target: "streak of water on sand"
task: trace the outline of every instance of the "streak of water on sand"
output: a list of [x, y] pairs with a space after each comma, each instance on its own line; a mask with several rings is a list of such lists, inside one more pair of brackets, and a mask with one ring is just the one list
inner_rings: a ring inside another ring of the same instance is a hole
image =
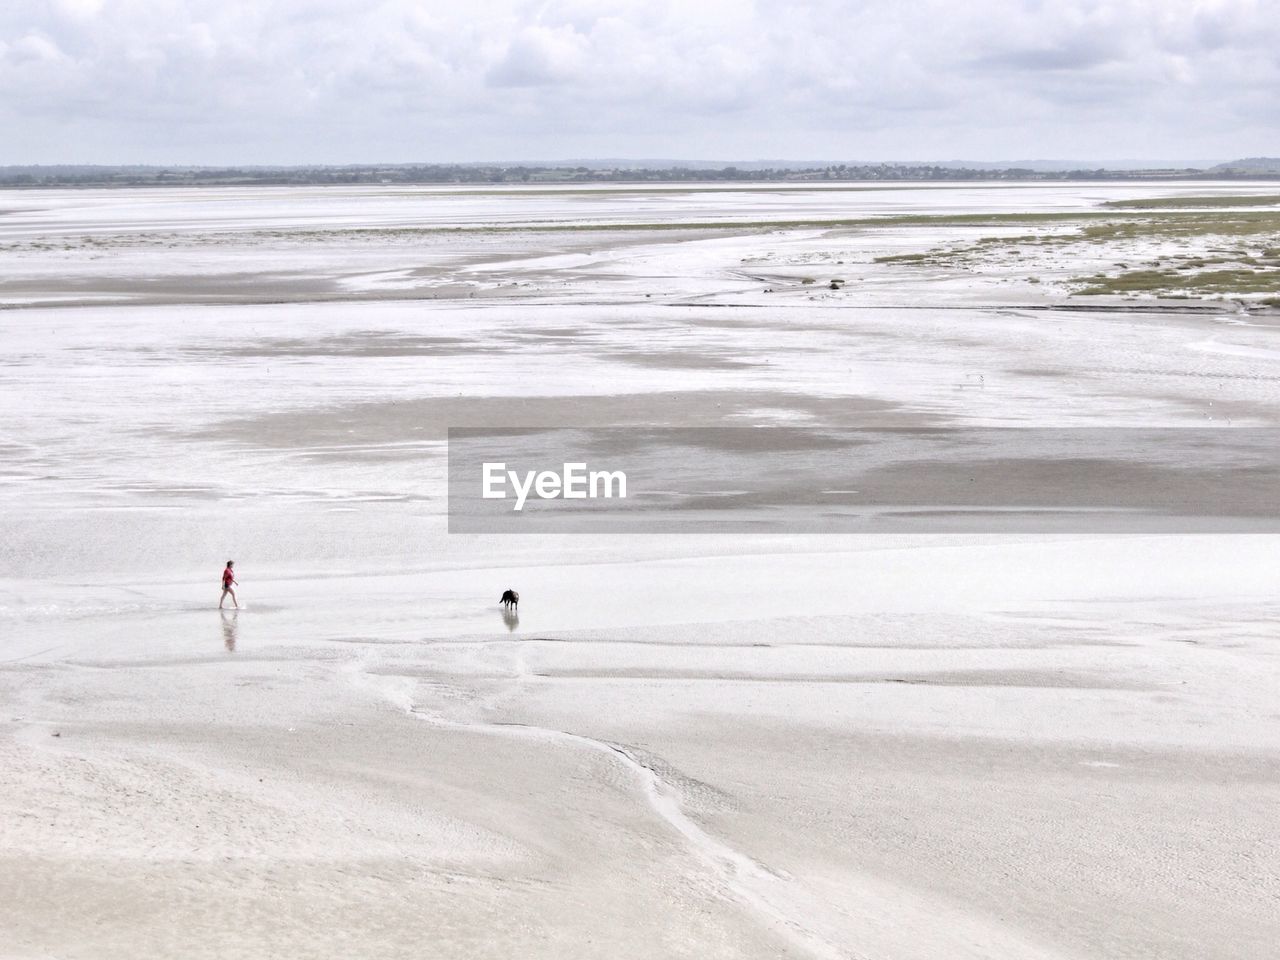
[[[773, 870], [708, 833], [685, 812], [679, 790], [627, 746], [557, 729], [515, 722], [454, 721], [419, 706], [408, 692], [377, 683], [359, 661], [349, 665], [356, 682], [374, 685], [380, 694], [413, 717], [438, 728], [487, 733], [509, 737], [522, 737], [601, 752], [626, 768], [639, 782], [649, 807], [685, 840], [691, 852], [709, 866], [732, 896], [808, 955], [823, 960], [864, 960], [864, 956], [835, 945], [809, 927], [798, 909], [781, 905], [791, 878]], [[518, 661], [514, 682], [520, 683], [526, 674]]]
[[[660, 777], [654, 768], [637, 757], [627, 746], [554, 729], [517, 723], [463, 724], [468, 729], [480, 729], [503, 733], [517, 732], [537, 738], [557, 741], [605, 752], [620, 762], [638, 778], [649, 806], [687, 841], [690, 849], [719, 875], [722, 881], [745, 905], [811, 955], [834, 960], [854, 960], [858, 956], [832, 944], [808, 927], [803, 920], [770, 900], [770, 892], [788, 882], [789, 878], [768, 868], [703, 830], [683, 809], [680, 793], [674, 785]], [[415, 709], [412, 714], [433, 723], [439, 718], [430, 717]]]

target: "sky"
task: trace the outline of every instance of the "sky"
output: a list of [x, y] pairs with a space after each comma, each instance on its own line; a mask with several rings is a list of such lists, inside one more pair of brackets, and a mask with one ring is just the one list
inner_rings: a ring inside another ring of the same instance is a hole
[[571, 158], [674, 158], [692, 160], [1140, 160], [1202, 164], [1247, 156], [1280, 155], [1280, 0], [742, 0], [131, 0], [0, 0], [0, 164], [59, 163], [252, 164], [555, 160]]

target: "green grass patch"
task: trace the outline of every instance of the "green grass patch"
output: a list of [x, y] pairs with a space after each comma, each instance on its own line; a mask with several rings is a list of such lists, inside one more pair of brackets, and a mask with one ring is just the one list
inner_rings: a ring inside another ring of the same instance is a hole
[[1113, 209], [1154, 209], [1271, 206], [1280, 205], [1280, 195], [1253, 195], [1239, 196], [1216, 195], [1206, 196], [1173, 197], [1115, 201], [1104, 202], [1102, 206]]
[[1280, 270], [1225, 269], [1205, 271], [1193, 274], [1178, 273], [1173, 270], [1139, 270], [1127, 271], [1114, 276], [1088, 278], [1074, 293], [1080, 296], [1145, 294], [1162, 297], [1191, 293], [1204, 296], [1280, 294]]
[[[1260, 266], [1272, 266], [1274, 253], [1280, 252], [1273, 244], [1280, 235], [1280, 210], [1272, 211], [1198, 212], [1173, 212], [1126, 216], [1089, 214], [1003, 215], [1002, 223], [1027, 223], [1026, 216], [1044, 218], [1041, 222], [1050, 223], [1075, 220], [1079, 227], [1072, 231], [1003, 237], [995, 236], [982, 237], [963, 245], [940, 246], [927, 250], [888, 255], [875, 258], [878, 263], [936, 265], [987, 262], [991, 253], [999, 251], [1010, 257], [1024, 256], [1028, 246], [1063, 247], [1079, 243], [1098, 246], [1135, 241], [1156, 241], [1171, 246], [1186, 246], [1193, 240], [1211, 237], [1237, 241], [1258, 238], [1265, 246], [1260, 257], [1255, 257], [1257, 242], [1249, 250], [1215, 247], [1212, 251], [1220, 256], [1200, 255], [1187, 263], [1197, 268], [1214, 264], [1247, 260]], [[934, 218], [930, 222], [936, 225], [954, 225], [960, 222], [982, 225], [992, 222], [990, 218], [980, 221], [947, 216]], [[919, 217], [895, 217], [880, 224], [902, 226], [926, 225]], [[1167, 249], [1162, 251], [1163, 259], [1171, 259]], [[1151, 265], [1161, 266], [1161, 258], [1157, 258]]]
[[908, 253], [904, 254], [884, 255], [873, 258], [875, 263], [894, 263], [915, 264], [927, 262], [934, 258], [934, 254], [928, 253]]
[[1205, 212], [1178, 212], [1086, 225], [1081, 232], [1081, 239], [1102, 242], [1132, 239], [1185, 239], [1208, 236], [1239, 237], [1280, 233], [1280, 210], [1270, 211]]

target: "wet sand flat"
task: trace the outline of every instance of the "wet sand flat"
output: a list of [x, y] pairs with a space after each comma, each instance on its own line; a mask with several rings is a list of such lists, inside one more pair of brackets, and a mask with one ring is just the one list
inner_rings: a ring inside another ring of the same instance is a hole
[[[1268, 535], [923, 534], [448, 534], [446, 436], [449, 427], [705, 428], [1274, 427], [1280, 419], [1280, 329], [1270, 314], [1225, 303], [1083, 302], [1034, 285], [876, 261], [922, 240], [906, 228], [795, 226], [797, 220], [1012, 211], [1068, 212], [1161, 193], [1157, 183], [853, 190], [404, 191], [370, 188], [0, 193], [0, 615], [0, 899], [0, 955], [19, 957], [290, 957], [983, 958], [1263, 960], [1274, 953], [1280, 852], [1271, 823], [1280, 794], [1276, 537]], [[244, 609], [218, 611], [216, 574], [235, 557]], [[518, 614], [496, 606], [508, 586], [522, 593]], [[1138, 503], [1145, 473], [1117, 471]]]

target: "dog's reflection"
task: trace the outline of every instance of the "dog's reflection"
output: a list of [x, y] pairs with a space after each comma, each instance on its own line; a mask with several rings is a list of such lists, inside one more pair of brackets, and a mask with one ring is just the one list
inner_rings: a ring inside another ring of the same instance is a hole
[[502, 619], [509, 632], [514, 632], [517, 628], [519, 624], [519, 619], [518, 612], [514, 609], [505, 606], [502, 611]]
[[238, 636], [238, 610], [230, 610], [232, 611], [222, 610], [221, 614], [223, 638], [225, 647], [228, 652], [235, 652]]

